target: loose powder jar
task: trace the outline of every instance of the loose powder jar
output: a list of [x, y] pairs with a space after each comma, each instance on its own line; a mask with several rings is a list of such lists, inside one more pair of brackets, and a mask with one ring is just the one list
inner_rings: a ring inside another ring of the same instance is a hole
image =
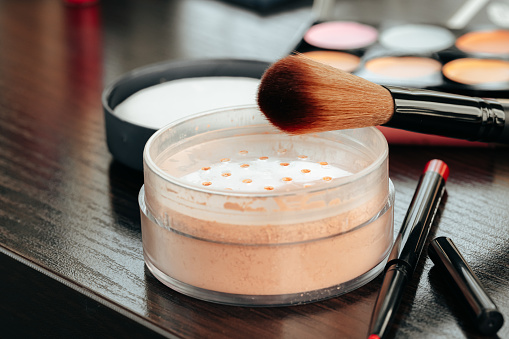
[[256, 107], [251, 105], [220, 109], [179, 120], [157, 131], [147, 142], [143, 155], [144, 183], [139, 196], [144, 254], [146, 265], [157, 279], [174, 290], [199, 299], [233, 305], [258, 306], [292, 305], [316, 301], [344, 294], [367, 283], [380, 273], [393, 241], [393, 214], [394, 190], [388, 175], [388, 147], [385, 138], [375, 127], [304, 135], [288, 135], [271, 126]]

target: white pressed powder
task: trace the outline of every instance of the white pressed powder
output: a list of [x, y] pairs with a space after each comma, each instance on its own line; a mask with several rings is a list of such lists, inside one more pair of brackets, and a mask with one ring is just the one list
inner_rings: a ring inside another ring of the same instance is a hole
[[256, 104], [256, 95], [259, 83], [259, 79], [244, 77], [197, 77], [173, 80], [143, 89], [130, 96], [116, 107], [113, 113], [121, 119], [140, 126], [157, 129], [179, 119], [198, 113], [218, 108], [251, 104]]

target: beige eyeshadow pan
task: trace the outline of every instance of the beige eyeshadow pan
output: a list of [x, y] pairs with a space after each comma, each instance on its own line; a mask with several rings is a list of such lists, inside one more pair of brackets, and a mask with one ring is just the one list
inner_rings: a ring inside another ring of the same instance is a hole
[[490, 59], [466, 58], [454, 60], [444, 65], [442, 71], [445, 77], [458, 83], [469, 85], [477, 85], [509, 82], [509, 61]]
[[470, 32], [463, 35], [456, 40], [456, 47], [461, 50], [468, 53], [479, 53], [494, 54], [498, 55], [503, 54], [509, 54], [509, 30], [497, 29], [498, 30], [478, 31]]
[[343, 52], [331, 51], [312, 51], [301, 53], [305, 56], [320, 62], [342, 70], [348, 72], [352, 72], [357, 68], [360, 63], [360, 58], [355, 55]]
[[402, 56], [404, 57], [394, 56], [389, 56], [385, 57], [382, 57], [370, 60], [366, 62], [365, 67], [368, 71], [385, 77], [401, 79], [417, 78], [431, 75], [439, 72], [442, 66], [440, 62], [430, 58], [424, 57]]

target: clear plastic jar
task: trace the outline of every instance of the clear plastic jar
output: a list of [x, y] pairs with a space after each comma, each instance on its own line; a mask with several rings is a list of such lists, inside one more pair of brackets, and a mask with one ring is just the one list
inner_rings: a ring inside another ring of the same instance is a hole
[[271, 126], [254, 105], [216, 110], [178, 121], [156, 132], [147, 142], [144, 153], [144, 184], [139, 197], [145, 263], [158, 280], [181, 293], [204, 300], [237, 305], [288, 305], [312, 302], [346, 293], [363, 285], [380, 273], [393, 241], [393, 214], [394, 190], [388, 176], [388, 148], [386, 140], [376, 127], [305, 135], [288, 135]]

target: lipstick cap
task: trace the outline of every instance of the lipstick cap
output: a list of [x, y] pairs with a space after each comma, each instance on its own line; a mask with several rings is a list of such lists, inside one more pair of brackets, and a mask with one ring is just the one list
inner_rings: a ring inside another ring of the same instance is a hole
[[447, 276], [451, 278], [454, 283], [454, 289], [459, 297], [464, 300], [470, 313], [474, 317], [475, 324], [480, 333], [487, 335], [494, 335], [502, 326], [504, 321], [503, 317], [492, 300], [487, 294], [481, 283], [469, 266], [451, 239], [444, 237], [438, 237], [431, 242], [428, 248], [428, 253], [433, 262], [445, 272]]

